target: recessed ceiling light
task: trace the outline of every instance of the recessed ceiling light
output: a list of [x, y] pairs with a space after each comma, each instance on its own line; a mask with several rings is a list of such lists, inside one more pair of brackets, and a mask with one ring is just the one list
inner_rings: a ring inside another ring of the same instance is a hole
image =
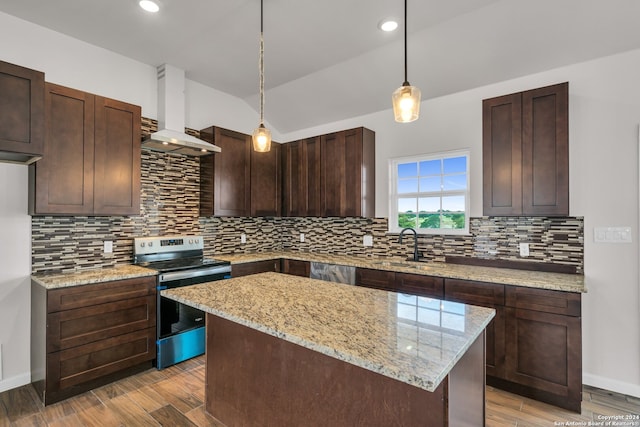
[[389, 32], [396, 30], [398, 28], [398, 24], [397, 21], [392, 18], [386, 18], [379, 22], [378, 26], [382, 31]]
[[140, 7], [146, 11], [154, 13], [159, 11], [159, 5], [157, 2], [150, 0], [140, 0], [139, 3]]

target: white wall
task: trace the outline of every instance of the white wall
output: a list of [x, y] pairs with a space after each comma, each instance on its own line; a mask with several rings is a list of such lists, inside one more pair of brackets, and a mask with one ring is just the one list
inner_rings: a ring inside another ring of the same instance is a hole
[[[376, 131], [376, 216], [387, 216], [388, 173], [387, 160], [392, 157], [467, 147], [471, 149], [471, 215], [482, 215], [481, 132], [481, 99], [565, 81], [570, 81], [570, 171], [571, 215], [585, 217], [585, 271], [589, 292], [583, 297], [583, 367], [585, 383], [640, 397], [640, 318], [638, 284], [638, 124], [640, 120], [640, 87], [634, 74], [640, 67], [640, 50], [627, 53], [521, 78], [424, 102], [419, 121], [404, 125], [394, 123], [390, 110], [289, 134], [273, 136], [280, 141], [288, 141], [350, 127], [365, 126]], [[141, 105], [145, 117], [155, 118], [157, 114], [155, 68], [0, 13], [0, 59], [44, 71], [46, 80]], [[27, 287], [31, 252], [23, 248], [0, 258], [0, 339], [3, 343], [3, 379], [0, 388], [28, 382], [28, 325], [29, 312]], [[249, 133], [257, 123], [256, 112], [245, 103], [224, 93], [187, 81], [186, 126], [197, 129], [213, 124]], [[26, 168], [0, 164], [0, 199], [17, 200], [10, 213], [0, 209], [0, 242], [20, 240], [30, 242], [30, 228], [26, 228]], [[635, 243], [617, 245], [593, 243], [593, 226], [632, 226]]]
[[30, 382], [30, 358], [29, 354], [30, 326], [30, 289], [31, 257], [31, 220], [27, 213], [27, 167], [0, 163], [0, 343], [2, 347], [2, 364], [0, 368], [0, 392], [25, 384]]

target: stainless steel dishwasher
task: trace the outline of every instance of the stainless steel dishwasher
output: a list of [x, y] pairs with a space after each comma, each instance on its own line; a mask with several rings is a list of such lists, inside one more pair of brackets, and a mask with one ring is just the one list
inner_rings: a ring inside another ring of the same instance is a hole
[[318, 262], [311, 262], [310, 277], [311, 278], [346, 284], [355, 285], [355, 267]]

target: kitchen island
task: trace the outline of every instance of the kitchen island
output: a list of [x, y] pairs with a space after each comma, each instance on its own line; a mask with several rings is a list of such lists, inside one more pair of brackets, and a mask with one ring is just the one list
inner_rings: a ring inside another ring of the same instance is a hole
[[238, 425], [309, 426], [401, 425], [408, 426], [484, 425], [485, 367], [484, 329], [494, 316], [494, 310], [461, 304], [274, 273], [261, 274], [162, 291], [162, 295], [207, 312], [206, 411], [229, 427]]

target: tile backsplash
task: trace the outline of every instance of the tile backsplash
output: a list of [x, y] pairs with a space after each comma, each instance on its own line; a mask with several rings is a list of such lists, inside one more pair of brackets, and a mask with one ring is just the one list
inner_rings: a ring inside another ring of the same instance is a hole
[[[387, 218], [275, 218], [199, 217], [199, 164], [197, 158], [142, 150], [141, 194], [141, 215], [126, 217], [32, 216], [32, 270], [34, 274], [70, 272], [93, 268], [109, 267], [132, 262], [134, 237], [179, 234], [204, 234], [206, 244], [205, 255], [213, 257], [218, 254], [280, 250], [343, 254], [367, 257], [391, 256], [400, 259], [406, 259], [413, 251], [413, 236], [407, 236], [403, 245], [397, 244], [398, 234], [387, 234]], [[418, 238], [419, 248], [426, 260], [444, 261], [445, 256], [458, 256], [573, 265], [579, 273], [583, 273], [583, 218], [478, 217], [470, 219], [470, 236], [422, 236]], [[519, 258], [518, 242], [529, 242], [530, 257]], [[143, 119], [143, 135], [153, 131], [157, 125], [154, 121]], [[103, 255], [103, 241], [113, 241], [113, 253]], [[373, 236], [373, 247], [363, 247], [364, 235]], [[240, 234], [246, 234], [246, 244], [240, 244]], [[305, 242], [300, 242], [300, 233], [304, 234]], [[189, 130], [193, 134], [197, 135], [197, 131]]]

